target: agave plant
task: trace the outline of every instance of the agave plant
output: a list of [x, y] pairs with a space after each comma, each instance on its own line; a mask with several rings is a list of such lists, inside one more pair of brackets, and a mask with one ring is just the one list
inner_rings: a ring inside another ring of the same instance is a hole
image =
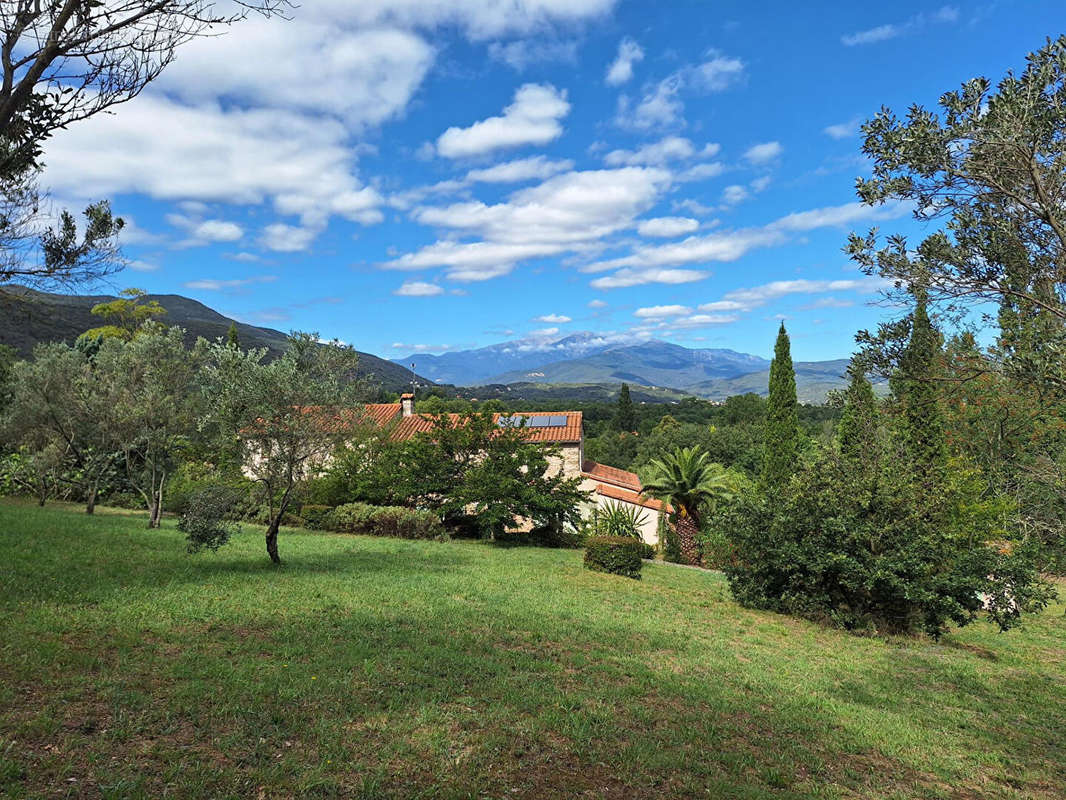
[[641, 530], [647, 518], [647, 514], [639, 507], [621, 503], [607, 502], [604, 506], [596, 509], [594, 513], [594, 525], [599, 535], [628, 537], [642, 539]]
[[708, 454], [697, 446], [689, 448], [679, 448], [660, 459], [651, 462], [644, 485], [643, 493], [657, 498], [673, 506], [675, 510], [674, 524], [677, 532], [683, 564], [699, 564], [701, 560], [697, 536], [700, 528], [701, 514], [704, 509], [733, 494], [735, 485], [725, 467], [709, 460]]

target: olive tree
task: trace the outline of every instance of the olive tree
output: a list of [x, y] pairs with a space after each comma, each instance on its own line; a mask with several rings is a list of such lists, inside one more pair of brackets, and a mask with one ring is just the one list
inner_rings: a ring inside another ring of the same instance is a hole
[[218, 435], [220, 451], [230, 450], [236, 442], [242, 458], [244, 474], [262, 486], [268, 510], [266, 549], [273, 562], [280, 563], [277, 541], [279, 528], [299, 486], [322, 471], [335, 450], [352, 436], [352, 427], [362, 415], [353, 410], [367, 400], [367, 388], [356, 379], [357, 354], [352, 348], [335, 343], [321, 344], [313, 333], [293, 333], [286, 353], [273, 361], [265, 362], [266, 349], [239, 350], [222, 341], [209, 345], [204, 373], [204, 394], [207, 410], [201, 424]]
[[181, 327], [164, 328], [149, 321], [129, 342], [113, 336], [105, 339], [95, 357], [96, 382], [112, 406], [106, 418], [106, 431], [111, 448], [120, 455], [128, 484], [142, 496], [149, 514], [148, 527], [159, 527], [162, 511], [164, 487], [196, 426], [198, 402], [198, 361], [203, 345], [191, 352], [185, 348]]

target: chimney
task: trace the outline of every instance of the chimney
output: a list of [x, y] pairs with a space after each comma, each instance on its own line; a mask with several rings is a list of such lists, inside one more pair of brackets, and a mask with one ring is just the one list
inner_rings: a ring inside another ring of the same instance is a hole
[[409, 417], [414, 415], [414, 393], [405, 393], [400, 396], [401, 412], [401, 417]]

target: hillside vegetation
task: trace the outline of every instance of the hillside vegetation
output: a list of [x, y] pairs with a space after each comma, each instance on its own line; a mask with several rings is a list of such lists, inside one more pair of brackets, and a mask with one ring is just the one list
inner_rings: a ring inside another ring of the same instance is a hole
[[860, 638], [784, 616], [742, 609], [733, 602], [721, 575], [660, 564], [646, 565], [642, 582], [582, 570], [580, 552], [494, 546], [469, 542], [417, 542], [283, 531], [287, 564], [277, 569], [261, 558], [261, 530], [249, 527], [218, 555], [185, 556], [183, 538], [167, 520], [161, 530], [146, 531], [140, 516], [103, 512], [94, 517], [2, 500], [0, 523], [0, 795], [108, 797], [435, 797], [1056, 798], [1065, 794], [1066, 622], [1061, 601], [1007, 637], [981, 623], [940, 640]]

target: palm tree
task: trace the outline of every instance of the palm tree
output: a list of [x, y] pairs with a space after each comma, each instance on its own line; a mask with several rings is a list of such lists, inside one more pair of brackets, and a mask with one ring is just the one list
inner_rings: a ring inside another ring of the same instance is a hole
[[643, 493], [657, 498], [673, 506], [676, 513], [674, 522], [680, 546], [682, 562], [697, 565], [701, 560], [697, 537], [700, 527], [701, 513], [705, 507], [714, 503], [717, 499], [731, 495], [734, 489], [734, 484], [727, 471], [722, 465], [709, 461], [709, 454], [697, 446], [689, 448], [680, 448], [660, 459], [652, 461], [649, 466], [648, 479], [644, 483]]

